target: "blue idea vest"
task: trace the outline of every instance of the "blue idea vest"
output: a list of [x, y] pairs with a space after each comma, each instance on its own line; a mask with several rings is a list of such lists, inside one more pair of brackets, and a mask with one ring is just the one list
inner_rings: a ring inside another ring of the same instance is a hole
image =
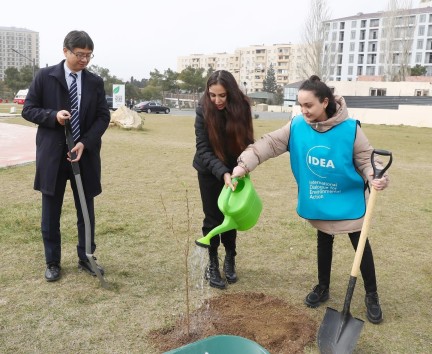
[[357, 121], [350, 118], [325, 132], [318, 132], [311, 128], [305, 121], [301, 114], [292, 119], [288, 148], [290, 155], [291, 168], [298, 185], [298, 196], [297, 213], [305, 219], [318, 220], [351, 220], [363, 217], [366, 210], [366, 203], [364, 194], [365, 184], [362, 177], [355, 168], [353, 160], [354, 140], [355, 142]]

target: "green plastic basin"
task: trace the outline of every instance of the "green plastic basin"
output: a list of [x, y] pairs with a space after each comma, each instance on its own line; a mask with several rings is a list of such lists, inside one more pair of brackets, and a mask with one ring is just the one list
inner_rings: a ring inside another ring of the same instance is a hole
[[198, 341], [164, 353], [165, 354], [270, 354], [270, 353], [254, 341], [239, 336], [227, 335], [216, 335]]

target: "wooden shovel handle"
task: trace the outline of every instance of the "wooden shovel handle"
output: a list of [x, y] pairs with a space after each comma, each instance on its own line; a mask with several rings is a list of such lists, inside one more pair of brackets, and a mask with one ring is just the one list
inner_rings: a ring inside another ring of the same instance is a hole
[[[368, 201], [367, 206], [366, 213], [364, 219], [360, 236], [356, 251], [354, 260], [351, 272], [351, 277], [357, 277], [360, 269], [360, 266], [363, 255], [365, 244], [367, 239], [371, 221], [376, 199], [377, 192], [373, 186], [371, 186], [371, 190]], [[392, 163], [392, 154], [390, 151], [374, 149], [371, 155], [371, 163], [373, 167], [374, 179], [383, 177], [385, 171], [389, 168]], [[387, 156], [389, 159], [386, 165], [383, 169], [376, 168], [374, 156], [376, 155]]]
[[350, 275], [357, 278], [359, 271], [361, 262], [363, 255], [364, 249], [368, 235], [369, 230], [376, 199], [377, 193], [374, 187], [371, 187], [371, 193], [370, 193], [366, 211], [359, 240], [357, 247], [353, 264], [352, 269]]

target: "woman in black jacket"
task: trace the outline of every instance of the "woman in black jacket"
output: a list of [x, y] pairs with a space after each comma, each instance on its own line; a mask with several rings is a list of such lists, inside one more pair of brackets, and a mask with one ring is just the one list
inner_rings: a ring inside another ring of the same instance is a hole
[[[223, 70], [214, 72], [208, 79], [204, 95], [196, 111], [195, 131], [196, 135], [196, 151], [193, 162], [193, 166], [198, 172], [198, 179], [202, 202], [204, 215], [202, 230], [204, 235], [223, 222], [224, 217], [217, 204], [218, 198], [223, 186], [232, 188], [231, 177], [232, 170], [237, 164], [237, 158], [244, 149], [254, 141], [251, 108], [249, 100], [240, 89], [234, 77], [230, 72]], [[231, 230], [212, 238], [210, 243], [209, 254], [209, 266], [206, 274], [211, 287], [223, 289], [227, 286], [221, 276], [219, 269], [218, 248], [222, 241], [225, 248], [225, 257], [223, 269], [228, 283], [234, 283], [238, 280], [235, 270], [236, 240], [237, 230]]]

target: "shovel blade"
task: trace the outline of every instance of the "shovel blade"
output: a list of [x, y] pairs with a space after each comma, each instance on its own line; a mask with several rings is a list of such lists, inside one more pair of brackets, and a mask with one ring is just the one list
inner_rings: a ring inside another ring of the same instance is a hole
[[345, 354], [352, 353], [355, 347], [364, 324], [364, 321], [352, 317], [350, 313], [344, 314], [328, 307], [325, 314], [323, 321], [320, 326], [318, 334], [318, 346], [322, 354]]

